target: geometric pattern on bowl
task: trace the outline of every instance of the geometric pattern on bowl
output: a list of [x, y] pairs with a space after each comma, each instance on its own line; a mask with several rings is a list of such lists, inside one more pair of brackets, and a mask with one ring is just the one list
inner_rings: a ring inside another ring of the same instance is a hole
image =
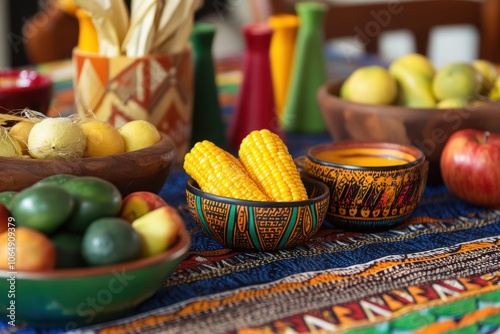
[[94, 115], [99, 120], [108, 122], [117, 128], [129, 121], [137, 119], [143, 119], [147, 120], [156, 126], [158, 130], [170, 136], [174, 142], [176, 149], [176, 162], [180, 163], [189, 146], [191, 132], [193, 96], [193, 78], [192, 49], [190, 45], [181, 51], [163, 54], [152, 54], [141, 57], [128, 57], [124, 56], [110, 57], [95, 53], [84, 52], [75, 48], [73, 53], [75, 105], [77, 113], [82, 116]]
[[328, 207], [329, 192], [327, 187], [318, 181], [307, 178], [302, 178], [309, 195], [309, 200], [290, 202], [267, 202], [249, 201], [217, 196], [203, 192], [193, 179], [189, 179], [186, 190], [187, 203], [191, 216], [195, 221], [205, 232], [209, 236], [221, 244], [229, 248], [264, 251], [269, 251], [287, 248], [303, 243], [316, 233], [324, 221]]

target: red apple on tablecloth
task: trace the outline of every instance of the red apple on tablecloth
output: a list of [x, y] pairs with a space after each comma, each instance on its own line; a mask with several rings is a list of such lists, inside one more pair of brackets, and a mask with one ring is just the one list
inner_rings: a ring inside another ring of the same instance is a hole
[[461, 199], [472, 204], [484, 206], [492, 208], [500, 208], [500, 135], [481, 130], [471, 129], [464, 129], [456, 132], [451, 136], [445, 144], [440, 161], [442, 177], [444, 183], [452, 193]]
[[142, 216], [147, 213], [159, 208], [167, 205], [167, 203], [158, 195], [154, 193], [145, 191], [139, 191], [128, 194], [123, 200], [121, 210], [119, 216], [125, 219], [131, 223], [138, 218]]
[[11, 217], [9, 210], [8, 210], [4, 204], [0, 203], [0, 233], [7, 231], [8, 227], [9, 217]]
[[141, 256], [144, 257], [152, 256], [160, 253], [172, 246], [175, 242], [179, 233], [179, 230], [185, 228], [183, 220], [178, 212], [174, 207], [167, 205], [147, 213], [132, 222], [132, 227], [139, 233], [141, 240]]

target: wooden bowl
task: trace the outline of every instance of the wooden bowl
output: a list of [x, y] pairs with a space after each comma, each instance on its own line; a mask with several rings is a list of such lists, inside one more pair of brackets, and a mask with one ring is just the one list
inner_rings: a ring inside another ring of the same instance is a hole
[[265, 202], [242, 200], [218, 196], [201, 191], [196, 182], [192, 178], [188, 181], [186, 191], [188, 208], [193, 219], [205, 232], [209, 236], [221, 244], [229, 248], [257, 251], [272, 251], [291, 247], [300, 244], [312, 237], [318, 230], [322, 224], [326, 215], [329, 195], [329, 191], [325, 184], [307, 177], [302, 178], [309, 196], [309, 200], [289, 202]]
[[[15, 324], [21, 327], [25, 324], [37, 327], [59, 327], [65, 330], [111, 320], [124, 316], [155, 293], [163, 286], [165, 281], [177, 267], [190, 247], [191, 239], [186, 229], [180, 229], [177, 241], [172, 247], [158, 255], [124, 263], [95, 267], [59, 269], [50, 271], [38, 272], [29, 272], [0, 270], [0, 289], [6, 292], [0, 295], [0, 313], [5, 321], [10, 321], [8, 316], [11, 312], [8, 308], [13, 299], [15, 303]], [[12, 281], [15, 286], [15, 297], [9, 296], [8, 292], [11, 288]]]
[[309, 175], [326, 184], [330, 190], [330, 198], [327, 219], [344, 228], [383, 229], [400, 223], [409, 217], [419, 202], [426, 185], [428, 169], [428, 163], [425, 156], [418, 148], [390, 143], [345, 141], [317, 145], [310, 148], [305, 156], [296, 158], [297, 164]]
[[154, 145], [140, 150], [110, 156], [100, 157], [57, 160], [55, 159], [45, 160], [24, 158], [0, 158], [0, 192], [7, 191], [19, 191], [32, 185], [43, 178], [56, 174], [69, 174], [77, 176], [94, 176], [102, 178], [111, 182], [119, 189], [123, 196], [135, 191], [147, 191], [158, 193], [162, 188], [175, 162], [176, 149], [172, 140], [168, 135], [162, 133], [160, 141]]
[[317, 99], [329, 132], [334, 141], [353, 140], [362, 141], [385, 142], [416, 146], [425, 154], [429, 162], [429, 183], [438, 183], [442, 182], [439, 163], [440, 156], [446, 141], [456, 130], [467, 128], [472, 128], [500, 133], [500, 102], [489, 102], [452, 109], [422, 108], [413, 108], [391, 105], [373, 105], [350, 102], [339, 98], [339, 92], [343, 81], [327, 82], [318, 89]]
[[0, 70], [0, 113], [5, 113], [17, 110], [22, 110], [26, 108], [39, 112], [43, 114], [47, 114], [51, 102], [53, 89], [51, 80], [46, 76], [42, 75], [35, 71], [31, 70]]

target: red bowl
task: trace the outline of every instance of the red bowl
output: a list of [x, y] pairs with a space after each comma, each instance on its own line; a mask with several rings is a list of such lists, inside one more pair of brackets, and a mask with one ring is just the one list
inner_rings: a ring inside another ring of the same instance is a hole
[[0, 70], [0, 113], [5, 113], [22, 110], [26, 108], [45, 114], [48, 112], [52, 97], [52, 83], [49, 77], [44, 76], [33, 70]]

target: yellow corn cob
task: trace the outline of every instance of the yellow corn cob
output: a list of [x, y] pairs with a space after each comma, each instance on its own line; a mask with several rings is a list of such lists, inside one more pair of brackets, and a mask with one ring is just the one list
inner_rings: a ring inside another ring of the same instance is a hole
[[187, 174], [195, 180], [203, 191], [216, 195], [246, 200], [265, 201], [271, 200], [258, 187], [256, 183], [251, 179], [238, 159], [208, 140], [204, 140], [195, 144], [191, 151], [185, 155], [183, 167]]
[[295, 201], [308, 199], [307, 193], [301, 179], [300, 174], [288, 149], [279, 136], [276, 134], [264, 129], [265, 130], [255, 130], [245, 137], [241, 142], [238, 154], [241, 161], [250, 176], [260, 187], [268, 197], [275, 201]]

